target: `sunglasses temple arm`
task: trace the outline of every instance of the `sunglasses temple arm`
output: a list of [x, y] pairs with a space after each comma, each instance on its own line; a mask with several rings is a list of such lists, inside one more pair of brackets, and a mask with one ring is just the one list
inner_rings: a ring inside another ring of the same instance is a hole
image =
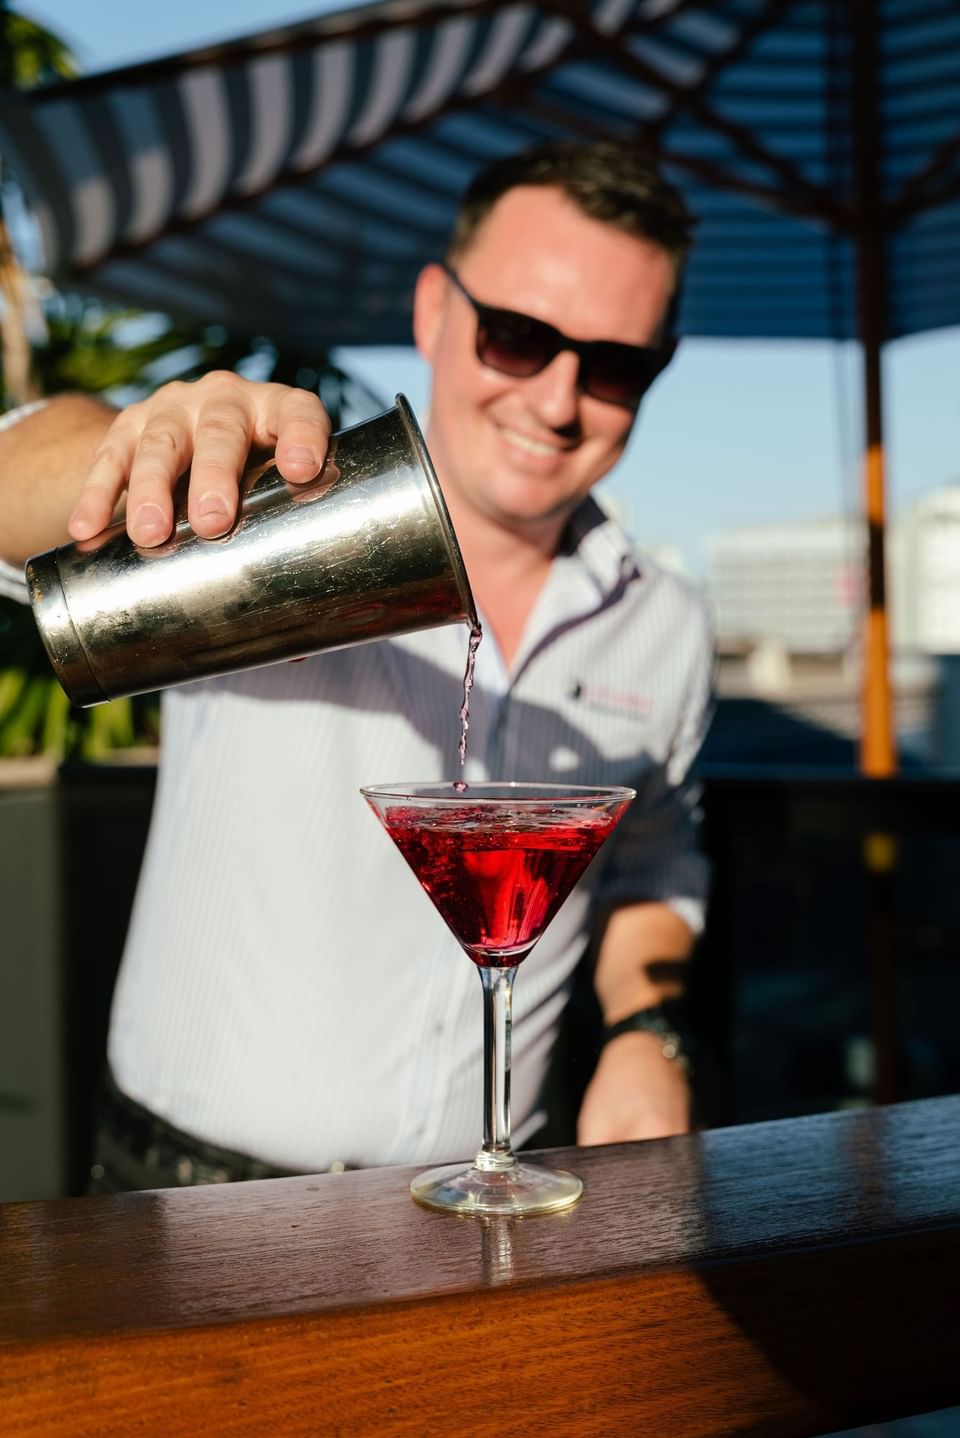
[[679, 313], [682, 306], [686, 275], [686, 266], [684, 265], [678, 269], [674, 289], [665, 315], [660, 344], [664, 347], [675, 346], [679, 339], [678, 328]]

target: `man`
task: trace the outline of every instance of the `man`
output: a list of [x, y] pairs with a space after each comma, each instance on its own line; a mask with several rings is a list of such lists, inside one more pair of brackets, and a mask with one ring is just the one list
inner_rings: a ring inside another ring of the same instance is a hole
[[[671, 353], [671, 316], [692, 222], [678, 195], [630, 145], [555, 143], [489, 167], [469, 189], [445, 264], [428, 264], [416, 286], [413, 333], [434, 374], [427, 436], [485, 628], [472, 703], [468, 778], [634, 783], [639, 797], [612, 841], [524, 965], [514, 1005], [514, 1137], [520, 1144], [540, 1126], [542, 1080], [576, 963], [589, 940], [596, 941], [595, 985], [610, 1034], [581, 1108], [577, 1137], [586, 1144], [680, 1133], [689, 1123], [689, 1090], [657, 1006], [673, 993], [702, 916], [704, 871], [694, 845], [688, 772], [705, 730], [711, 670], [709, 628], [697, 593], [638, 553], [590, 497], [592, 488], [622, 455], [643, 393]], [[465, 632], [447, 628], [171, 690], [165, 695], [158, 800], [110, 1024], [109, 1063], [114, 1083], [101, 1162], [107, 1185], [145, 1186], [274, 1172], [458, 1158], [474, 1149], [481, 1112], [479, 987], [475, 975], [356, 792], [363, 782], [454, 778]], [[14, 566], [49, 545], [93, 535], [121, 510], [131, 537], [145, 547], [162, 543], [171, 529], [173, 483], [190, 466], [188, 520], [204, 538], [226, 533], [237, 511], [237, 479], [251, 445], [272, 449], [287, 480], [304, 483], [319, 472], [330, 425], [315, 395], [214, 373], [193, 385], [172, 385], [120, 414], [79, 396], [55, 401], [0, 435], [2, 557]]]

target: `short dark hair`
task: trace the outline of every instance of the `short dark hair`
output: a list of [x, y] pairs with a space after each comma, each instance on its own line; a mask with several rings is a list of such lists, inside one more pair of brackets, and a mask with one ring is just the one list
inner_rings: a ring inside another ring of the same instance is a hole
[[679, 191], [661, 173], [648, 147], [631, 141], [606, 140], [591, 142], [556, 140], [543, 142], [485, 166], [472, 180], [462, 198], [447, 253], [448, 262], [460, 258], [499, 199], [510, 190], [523, 186], [557, 187], [589, 217], [656, 243], [672, 257], [679, 277], [689, 251], [696, 222]]

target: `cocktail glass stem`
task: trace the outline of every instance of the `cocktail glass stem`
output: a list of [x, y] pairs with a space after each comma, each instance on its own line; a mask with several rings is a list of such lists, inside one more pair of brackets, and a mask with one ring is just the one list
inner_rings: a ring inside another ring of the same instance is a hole
[[484, 1019], [483, 1075], [484, 1087], [484, 1115], [483, 1142], [475, 1161], [475, 1167], [487, 1171], [500, 1171], [516, 1166], [517, 1161], [511, 1146], [510, 1086], [511, 1064], [512, 992], [516, 966], [504, 967], [480, 966], [479, 970], [483, 991]]

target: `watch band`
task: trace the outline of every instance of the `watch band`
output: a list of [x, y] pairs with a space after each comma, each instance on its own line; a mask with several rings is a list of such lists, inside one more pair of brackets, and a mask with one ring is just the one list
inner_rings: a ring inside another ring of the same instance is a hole
[[692, 1063], [689, 1044], [685, 1042], [675, 1022], [669, 1019], [661, 1006], [653, 1006], [633, 1012], [611, 1025], [605, 1025], [602, 1040], [603, 1046], [626, 1032], [649, 1032], [661, 1041], [661, 1051], [664, 1057], [676, 1062], [688, 1077], [692, 1074]]

